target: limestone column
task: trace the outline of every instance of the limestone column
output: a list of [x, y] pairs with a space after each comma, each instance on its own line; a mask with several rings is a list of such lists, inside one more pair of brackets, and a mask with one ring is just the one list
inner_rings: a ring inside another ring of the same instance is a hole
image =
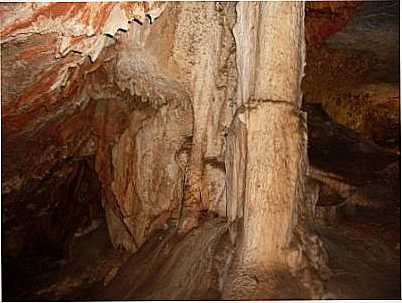
[[257, 38], [255, 44], [255, 65], [250, 67], [253, 71], [254, 78], [250, 90], [250, 95], [244, 106], [246, 110], [242, 113], [247, 129], [247, 156], [244, 219], [244, 239], [243, 254], [244, 262], [255, 264], [285, 263], [283, 250], [289, 245], [296, 222], [298, 205], [301, 201], [300, 189], [303, 185], [304, 140], [300, 122], [301, 84], [304, 62], [304, 2], [261, 2], [258, 6], [254, 27]]
[[[244, 176], [244, 200], [228, 200], [228, 206], [231, 210], [242, 208], [235, 204], [243, 203], [243, 224], [239, 254], [237, 258], [237, 270], [232, 286], [234, 292], [229, 297], [263, 299], [258, 296], [258, 288], [266, 294], [273, 290], [271, 298], [285, 298], [292, 295], [274, 291], [275, 285], [282, 287], [302, 268], [302, 264], [310, 267], [308, 258], [314, 255], [304, 244], [304, 236], [309, 237], [309, 231], [305, 227], [306, 212], [305, 179], [307, 166], [305, 116], [300, 110], [302, 96], [301, 87], [304, 65], [304, 2], [238, 2], [237, 7], [237, 23], [233, 31], [236, 42], [239, 85], [236, 110], [234, 114], [234, 135], [231, 141], [246, 148], [246, 155], [241, 158], [245, 161]], [[319, 286], [310, 296], [316, 297], [323, 289]], [[237, 175], [241, 166], [233, 161], [227, 161], [235, 166]], [[227, 149], [236, 156], [238, 152], [232, 147]], [[228, 189], [240, 191], [231, 183]], [[307, 280], [312, 283], [311, 270]], [[314, 248], [316, 255], [320, 255], [319, 249]], [[236, 131], [241, 123], [243, 131]], [[229, 196], [239, 197], [238, 193]], [[230, 219], [233, 220], [233, 211]], [[255, 279], [249, 277], [255, 275]], [[261, 280], [266, 279], [265, 284]], [[255, 297], [251, 295], [254, 291]]]

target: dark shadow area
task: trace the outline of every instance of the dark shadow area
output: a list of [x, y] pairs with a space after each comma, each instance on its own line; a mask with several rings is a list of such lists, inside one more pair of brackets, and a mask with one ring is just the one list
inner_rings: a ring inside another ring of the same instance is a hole
[[13, 204], [7, 205], [8, 197], [3, 198], [4, 214], [12, 213], [13, 215], [3, 217], [3, 226], [10, 226], [3, 230], [3, 295], [6, 300], [21, 300], [31, 298], [33, 292], [44, 286], [55, 277], [62, 267], [72, 256], [72, 244], [74, 239], [98, 227], [105, 220], [101, 203], [101, 190], [93, 166], [93, 158], [86, 159], [68, 160], [52, 171], [48, 178], [42, 181], [37, 187], [33, 186], [29, 192], [18, 195], [18, 205]]
[[401, 293], [400, 264], [400, 209], [401, 203], [400, 136], [399, 31], [399, 1], [362, 2], [357, 12], [343, 30], [333, 35], [322, 44], [307, 48], [307, 58], [306, 75], [303, 82], [304, 92], [303, 110], [308, 113], [308, 153], [311, 166], [311, 179], [316, 183], [319, 196], [315, 211], [315, 218], [319, 232], [328, 250], [330, 266], [333, 274], [326, 284], [329, 294], [338, 299], [400, 299]]

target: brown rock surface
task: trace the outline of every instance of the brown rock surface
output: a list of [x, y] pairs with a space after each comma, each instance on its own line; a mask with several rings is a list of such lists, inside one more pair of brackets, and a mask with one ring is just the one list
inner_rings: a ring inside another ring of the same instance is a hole
[[306, 2], [306, 18], [305, 22], [306, 34], [305, 36], [307, 45], [317, 45], [321, 43], [330, 36], [344, 28], [345, 26], [357, 12], [361, 5], [360, 1], [312, 1], [310, 2]]
[[[209, 209], [222, 215], [226, 214], [223, 163], [223, 134], [231, 119], [231, 99], [234, 95], [236, 74], [234, 66], [234, 42], [231, 30], [235, 21], [235, 10], [233, 4], [170, 4], [159, 20], [150, 26], [149, 21], [158, 18], [167, 5], [153, 2], [145, 3], [76, 3], [67, 5], [62, 3], [45, 3], [5, 4], [1, 5], [2, 89], [3, 153], [3, 194], [9, 193], [8, 200], [31, 183], [51, 175], [52, 168], [69, 158], [77, 158], [96, 154], [96, 169], [108, 202], [119, 208], [118, 216], [130, 216], [128, 226], [145, 211], [149, 215], [137, 232], [132, 225], [128, 230], [142, 243], [145, 231], [160, 214], [179, 210], [177, 196], [185, 191], [183, 211], [187, 219], [182, 223], [185, 230], [195, 224], [200, 209]], [[156, 169], [144, 170], [148, 163], [141, 155], [152, 153], [152, 149], [163, 150], [162, 143], [153, 142], [151, 146], [124, 152], [127, 145], [138, 146], [155, 132], [165, 137], [164, 130], [160, 126], [168, 117], [177, 116], [167, 127], [170, 131], [169, 140], [177, 141], [174, 146], [166, 146], [166, 159], [157, 164], [170, 170], [157, 176], [144, 176]], [[183, 152], [188, 154], [190, 164], [186, 172], [181, 171], [174, 159], [174, 154], [181, 149], [185, 140], [192, 142], [191, 153], [184, 148]], [[156, 185], [169, 180], [170, 194], [162, 192], [151, 197], [141, 181]], [[138, 199], [142, 201], [158, 201], [166, 206], [133, 211], [132, 207]], [[138, 152], [138, 163], [121, 175], [114, 175], [113, 170], [126, 164]], [[128, 184], [127, 174], [135, 172], [139, 179]], [[186, 191], [179, 189], [186, 173]], [[313, 9], [328, 11], [322, 4]], [[330, 5], [330, 11], [336, 10], [336, 5]], [[135, 191], [138, 185], [144, 193]], [[165, 205], [158, 197], [168, 200]], [[315, 31], [308, 26], [307, 33]], [[162, 37], [164, 47], [159, 47]]]
[[398, 1], [389, 1], [387, 2], [363, 2], [353, 19], [349, 22], [345, 28], [328, 39], [319, 47], [312, 45], [308, 48], [306, 62], [306, 76], [303, 84], [305, 103], [320, 103], [325, 111], [337, 122], [358, 132], [381, 146], [396, 152], [400, 152], [400, 127], [399, 48], [399, 29]]
[[[152, 3], [88, 4], [80, 3], [69, 6], [61, 4], [44, 4], [4, 5], [2, 9], [3, 19], [1, 32], [2, 38], [2, 118], [4, 127], [3, 158], [7, 164], [3, 169], [3, 191], [12, 203], [12, 196], [27, 187], [32, 182], [51, 175], [52, 168], [69, 158], [78, 158], [88, 155], [95, 155], [95, 168], [102, 186], [105, 200], [120, 221], [124, 222], [125, 230], [110, 231], [116, 246], [122, 245], [132, 250], [141, 245], [151, 230], [162, 225], [174, 211], [177, 220], [181, 210], [184, 214], [184, 231], [192, 227], [202, 209], [209, 209], [224, 215], [226, 211], [224, 204], [223, 130], [229, 118], [229, 97], [234, 88], [235, 70], [230, 68], [234, 59], [230, 19], [224, 17], [234, 13], [234, 6], [230, 4], [219, 5], [214, 3], [196, 4], [171, 4], [157, 23], [148, 24], [159, 16], [165, 5]], [[126, 234], [130, 240], [117, 240], [115, 234]], [[165, 48], [160, 48], [159, 41], [162, 36], [166, 39]], [[184, 177], [186, 190], [182, 189]], [[185, 202], [182, 210], [181, 200]]]
[[[0, 5], [2, 112], [2, 190], [4, 222], [8, 227], [5, 236], [7, 274], [11, 273], [8, 286], [17, 293], [6, 293], [10, 298], [37, 299], [79, 299], [93, 297], [116, 299], [189, 299], [250, 298], [249, 293], [255, 288], [255, 298], [320, 298], [324, 295], [328, 256], [312, 219], [319, 186], [310, 180], [320, 174], [328, 188], [328, 196], [342, 195], [350, 189], [366, 185], [354, 171], [334, 164], [346, 165], [360, 153], [367, 154], [374, 150], [382, 156], [378, 170], [386, 168], [389, 154], [369, 144], [361, 146], [342, 132], [341, 143], [353, 141], [345, 159], [321, 154], [324, 135], [310, 152], [314, 169], [309, 169], [307, 158], [307, 137], [304, 113], [300, 112], [304, 54], [303, 3], [293, 3], [174, 2], [108, 3], [13, 3]], [[369, 135], [384, 146], [394, 147], [385, 133], [394, 138], [399, 100], [395, 85], [360, 83], [358, 79], [368, 76], [374, 59], [358, 57], [353, 51], [309, 48], [323, 43], [332, 34], [345, 27], [359, 5], [354, 2], [308, 3], [306, 10], [307, 72], [305, 100], [319, 100], [336, 120]], [[49, 257], [57, 265], [48, 272], [39, 260]], [[351, 94], [358, 101], [337, 100], [340, 94]], [[339, 77], [340, 88], [334, 88], [332, 76]], [[30, 258], [38, 261], [31, 273]], [[71, 263], [64, 264], [59, 259], [68, 256]], [[368, 179], [377, 173], [370, 170]], [[105, 239], [108, 232], [112, 245]], [[18, 276], [25, 277], [19, 285]]]

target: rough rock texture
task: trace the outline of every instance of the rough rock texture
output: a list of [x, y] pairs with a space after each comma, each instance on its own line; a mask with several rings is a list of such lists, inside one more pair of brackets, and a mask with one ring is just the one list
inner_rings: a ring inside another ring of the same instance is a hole
[[[312, 182], [317, 184], [318, 197], [315, 207], [315, 216], [316, 220], [330, 221], [334, 223], [341, 213], [348, 210], [352, 211], [358, 208], [378, 212], [393, 208], [400, 203], [399, 158], [398, 156], [385, 150], [371, 141], [366, 139], [357, 133], [333, 121], [318, 104], [306, 104], [303, 108], [308, 113], [309, 147], [308, 151], [313, 167], [309, 173]], [[344, 146], [340, 150], [338, 146]]]
[[[230, 117], [229, 99], [236, 84], [236, 69], [229, 70], [234, 61], [234, 42], [231, 32], [234, 20], [234, 4], [200, 3], [172, 3], [158, 22], [154, 22], [166, 5], [129, 3], [125, 4], [79, 4], [68, 7], [58, 4], [7, 5], [1, 8], [6, 21], [2, 23], [2, 65], [5, 72], [2, 78], [3, 93], [2, 97], [4, 130], [3, 159], [7, 164], [3, 170], [3, 191], [12, 205], [19, 190], [27, 188], [33, 179], [40, 180], [46, 176], [51, 177], [52, 168], [66, 160], [95, 154], [95, 169], [102, 185], [103, 203], [106, 207], [113, 244], [135, 251], [153, 230], [164, 226], [168, 218], [176, 220], [183, 214], [183, 232], [196, 226], [200, 212], [207, 209], [225, 215], [226, 211], [224, 186], [223, 133]], [[17, 77], [23, 70], [35, 66], [35, 71], [28, 77]], [[16, 60], [21, 68], [10, 68]], [[161, 36], [165, 38], [164, 47], [160, 47]]]
[[[318, 187], [309, 179], [315, 172], [328, 180], [328, 173], [308, 168], [306, 117], [300, 110], [304, 57], [304, 3], [270, 3], [192, 2], [158, 3], [131, 3], [76, 3], [4, 4], [0, 5], [1, 29], [3, 153], [2, 178], [3, 210], [8, 224], [6, 250], [13, 262], [30, 249], [26, 243], [50, 230], [44, 248], [55, 246], [55, 251], [69, 251], [70, 240], [94, 227], [104, 213], [111, 242], [115, 248], [124, 248], [132, 253], [151, 244], [158, 230], [167, 230], [175, 236], [160, 245], [152, 246], [157, 250], [153, 256], [143, 256], [152, 270], [134, 289], [129, 281], [123, 286], [127, 298], [251, 298], [267, 298], [267, 291], [272, 291], [268, 298], [321, 298], [325, 292], [322, 281], [327, 277], [327, 256], [322, 242], [313, 229], [313, 216], [318, 197]], [[307, 7], [306, 34], [308, 44], [319, 44], [330, 34], [342, 28], [350, 18], [357, 5], [313, 3]], [[115, 292], [119, 280], [118, 265], [102, 273], [103, 284], [112, 283]], [[182, 259], [188, 264], [192, 258], [198, 262], [191, 268], [175, 268], [176, 261]], [[341, 181], [326, 182], [342, 193], [350, 188]], [[155, 260], [169, 243], [172, 255], [167, 259]], [[201, 225], [206, 216], [228, 217], [228, 225], [220, 219]], [[159, 283], [154, 289], [141, 289], [141, 285], [153, 279]], [[306, 96], [314, 99], [323, 96], [311, 89]], [[207, 287], [200, 283], [212, 270]], [[395, 101], [395, 91], [391, 87], [386, 94]], [[34, 212], [38, 218], [35, 224], [28, 222]], [[163, 265], [156, 278], [154, 264]], [[192, 284], [189, 291], [181, 286], [188, 282]], [[216, 266], [212, 257], [221, 254]], [[289, 282], [295, 287], [283, 290]], [[143, 273], [140, 267], [134, 277]]]
[[[127, 30], [130, 20], [142, 21], [156, 18], [164, 7], [159, 4], [136, 3], [94, 4], [79, 3], [71, 5], [59, 3], [26, 4], [6, 4], [1, 6], [2, 24], [1, 30], [2, 64], [2, 94], [3, 150], [2, 189], [2, 194], [7, 195], [4, 203], [6, 210], [10, 207], [27, 204], [27, 198], [20, 197], [18, 193], [34, 194], [37, 189], [32, 185], [54, 177], [57, 167], [66, 164], [71, 160], [95, 155], [96, 151], [104, 146], [99, 139], [106, 140], [108, 145], [114, 139], [109, 136], [101, 137], [105, 134], [106, 122], [102, 119], [105, 115], [112, 125], [118, 126], [108, 132], [112, 137], [127, 127], [124, 123], [133, 108], [128, 108], [129, 100], [125, 103], [121, 93], [116, 94], [119, 90], [113, 82], [109, 82], [106, 63], [115, 60], [116, 52], [109, 47], [117, 41], [112, 37], [119, 34], [118, 29]], [[99, 152], [95, 161], [95, 168], [102, 184], [103, 178], [102, 171], [99, 167]], [[24, 221], [17, 224], [24, 225]]]
[[[234, 194], [226, 189], [225, 174], [225, 138], [234, 112], [247, 89], [238, 87], [236, 92], [236, 46], [232, 32], [236, 20], [235, 3], [166, 3], [77, 3], [70, 5], [59, 3], [5, 4], [1, 5], [2, 89], [3, 151], [2, 194], [7, 196], [6, 205], [15, 203], [19, 192], [29, 190], [35, 182], [51, 177], [56, 167], [69, 160], [95, 155], [95, 169], [102, 186], [103, 198], [112, 228], [110, 232], [116, 246], [123, 246], [133, 251], [140, 246], [153, 229], [164, 225], [168, 217], [181, 218], [180, 229], [184, 232], [195, 226], [202, 210], [210, 210], [224, 217], [227, 213], [226, 196]], [[308, 22], [308, 36], [314, 32], [312, 23]], [[241, 74], [243, 84], [251, 75]], [[241, 45], [237, 45], [238, 53], [242, 53]]]
[[[127, 29], [129, 18], [145, 18], [145, 12], [152, 14], [156, 11], [160, 11], [159, 4], [144, 5], [136, 3], [126, 4], [93, 4], [79, 3], [72, 5], [66, 5], [62, 3], [2, 4], [1, 9], [2, 85], [2, 118], [4, 122], [4, 138], [3, 143], [4, 151], [3, 158], [7, 163], [2, 172], [5, 187], [3, 192], [17, 190], [30, 178], [42, 178], [54, 163], [62, 158], [62, 147], [66, 150], [63, 158], [70, 156], [79, 157], [81, 152], [76, 150], [83, 145], [88, 136], [77, 132], [82, 129], [89, 131], [89, 119], [93, 114], [94, 106], [88, 106], [90, 99], [85, 89], [88, 75], [100, 67], [104, 60], [97, 60], [103, 49], [114, 43], [113, 35], [120, 29]], [[88, 116], [79, 118], [79, 112], [85, 112]], [[22, 173], [23, 170], [29, 170], [31, 174]], [[119, 19], [114, 16], [120, 14]], [[22, 152], [15, 152], [16, 148]], [[30, 156], [26, 153], [30, 149]]]
[[[386, 67], [382, 67], [371, 53], [360, 53], [344, 49], [333, 49], [323, 48], [312, 50], [309, 54], [307, 61], [307, 76], [303, 85], [306, 92], [304, 102], [309, 103], [320, 103], [329, 115], [338, 122], [357, 131], [381, 146], [397, 150], [400, 143], [400, 120], [399, 105], [400, 101], [399, 82], [392, 82], [374, 79], [376, 71], [385, 74]], [[334, 86], [333, 81], [334, 77], [338, 79], [338, 84]]]
[[[311, 217], [309, 199], [305, 193], [305, 181], [307, 162], [305, 116], [300, 112], [301, 96], [300, 87], [304, 64], [304, 39], [303, 35], [304, 7], [302, 3], [243, 3], [237, 5], [238, 21], [234, 30], [237, 48], [242, 50], [237, 57], [240, 84], [238, 88], [238, 98], [233, 125], [229, 135], [229, 144], [235, 145], [230, 150], [234, 154], [227, 154], [228, 171], [233, 170], [228, 176], [235, 201], [227, 201], [234, 213], [243, 214], [243, 226], [237, 240], [240, 245], [233, 267], [233, 274], [224, 291], [224, 298], [246, 298], [263, 299], [269, 291], [271, 298], [278, 298], [304, 296], [319, 298], [325, 293], [320, 281], [326, 273], [325, 262], [325, 251], [319, 239], [309, 228]], [[284, 293], [282, 286], [285, 281], [292, 283], [295, 289], [288, 290], [293, 294]], [[301, 284], [292, 282], [297, 277], [301, 280]], [[277, 41], [283, 35], [290, 39]], [[243, 212], [237, 211], [243, 208]]]
[[363, 3], [358, 12], [345, 29], [331, 37], [319, 47], [311, 45], [307, 52], [306, 76], [303, 85], [305, 103], [321, 103], [325, 111], [337, 122], [357, 131], [381, 146], [399, 152], [400, 148], [400, 116], [399, 59], [399, 30], [398, 0], [379, 3], [371, 2]]
[[[329, 265], [333, 273], [325, 282], [327, 299], [394, 299], [400, 297], [400, 167], [398, 158], [352, 131], [332, 121], [318, 105], [305, 105], [302, 109], [308, 113], [309, 155], [314, 168], [309, 170], [307, 195], [315, 196], [313, 208], [315, 230], [325, 244], [329, 257]], [[27, 275], [25, 291], [20, 293], [20, 299], [53, 300], [72, 300], [163, 299], [221, 299], [226, 297], [227, 283], [233, 274], [239, 280], [245, 280], [254, 285], [253, 291], [266, 291], [266, 298], [302, 298], [309, 297], [299, 279], [286, 272], [276, 272], [272, 275], [251, 275], [247, 272], [233, 271], [233, 260], [239, 241], [233, 241], [234, 226], [222, 218], [206, 216], [201, 219], [200, 225], [183, 237], [177, 235], [175, 223], [166, 230], [158, 232], [151, 236], [135, 254], [130, 256], [122, 251], [114, 250], [106, 238], [107, 229], [104, 225], [94, 231], [90, 228], [75, 236], [72, 248], [72, 258], [52, 280], [46, 275]], [[341, 195], [351, 188], [353, 196], [358, 196], [363, 199], [346, 199]], [[344, 152], [327, 153], [339, 145], [344, 146]], [[243, 297], [250, 297], [250, 293], [245, 291]], [[269, 281], [269, 293], [264, 281]], [[28, 293], [33, 287], [35, 295]], [[281, 290], [273, 294], [274, 289]]]
[[344, 27], [351, 19], [361, 7], [361, 3], [358, 1], [310, 1], [306, 3], [306, 17], [305, 22], [306, 34], [305, 36], [307, 45], [317, 45], [323, 42], [330, 36], [344, 28]]

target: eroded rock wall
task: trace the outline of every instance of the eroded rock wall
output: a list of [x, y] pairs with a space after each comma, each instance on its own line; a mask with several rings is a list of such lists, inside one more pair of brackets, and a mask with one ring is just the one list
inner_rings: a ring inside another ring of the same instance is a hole
[[[262, 247], [267, 248], [267, 239], [278, 241], [279, 246], [287, 247], [297, 222], [296, 216], [297, 204], [292, 195], [302, 187], [304, 171], [305, 134], [301, 127], [304, 118], [293, 114], [293, 107], [298, 114], [301, 101], [299, 83], [302, 76], [304, 52], [304, 33], [302, 8], [296, 5], [290, 9], [290, 18], [273, 33], [269, 29], [273, 21], [277, 22], [284, 6], [261, 6], [257, 4], [207, 2], [149, 3], [74, 3], [69, 6], [57, 3], [29, 4], [11, 4], [1, 6], [2, 85], [3, 155], [3, 194], [7, 194], [7, 204], [26, 204], [27, 198], [19, 199], [18, 193], [47, 178], [53, 178], [54, 168], [70, 159], [93, 158], [111, 239], [115, 246], [136, 252], [155, 230], [173, 225], [184, 233], [197, 226], [201, 216], [207, 211], [228, 218], [233, 222], [253, 217], [252, 208], [244, 212], [244, 203], [255, 206], [254, 196], [274, 201], [277, 197], [289, 201], [284, 210], [268, 203], [264, 214], [281, 212], [286, 224], [281, 227], [267, 217], [272, 227]], [[279, 180], [273, 175], [267, 180], [259, 178], [272, 163], [277, 163], [287, 160], [277, 168], [297, 172], [292, 178], [281, 179], [286, 186], [267, 192], [255, 187], [256, 181], [273, 185]], [[285, 45], [279, 54], [273, 41], [285, 41], [282, 37], [291, 37], [291, 48]], [[287, 156], [272, 159], [264, 155], [286, 149]], [[260, 226], [244, 225], [247, 234], [257, 234]], [[281, 113], [287, 118], [278, 124], [274, 121]], [[249, 237], [245, 246], [254, 247], [256, 243]], [[278, 137], [290, 136], [287, 142], [277, 142]], [[275, 237], [276, 231], [287, 235], [279, 240]], [[259, 167], [259, 156], [264, 158], [264, 166]], [[280, 64], [275, 63], [272, 56], [278, 56]], [[256, 179], [246, 179], [251, 174], [257, 174]], [[264, 41], [264, 33], [270, 37]], [[277, 251], [271, 257], [280, 255]]]
[[[304, 103], [319, 103], [330, 116], [335, 121], [356, 131], [381, 146], [398, 153], [400, 149], [400, 105], [399, 36], [399, 17], [398, 8], [399, 2], [394, 1], [386, 2], [363, 2], [354, 16], [343, 30], [321, 42], [321, 44], [308, 44], [306, 75], [303, 85], [305, 96]], [[318, 12], [312, 15], [313, 19], [318, 17]], [[342, 2], [346, 4], [351, 2]]]
[[[102, 186], [102, 203], [106, 211], [113, 243], [135, 252], [155, 229], [165, 227], [169, 218], [176, 225], [181, 217], [180, 225], [184, 232], [196, 226], [202, 211], [210, 210], [222, 216], [226, 215], [226, 202], [224, 156], [224, 130], [230, 119], [230, 103], [236, 84], [236, 72], [234, 66], [234, 41], [231, 31], [235, 19], [234, 3], [176, 3], [168, 5], [143, 2], [124, 4], [77, 4], [66, 6], [61, 4], [3, 5], [1, 11], [4, 18], [2, 25], [3, 100], [4, 148], [3, 190], [11, 204], [18, 198], [12, 198], [13, 194], [26, 189], [33, 181], [52, 176], [52, 168], [70, 158], [95, 156], [95, 168]], [[25, 69], [33, 72], [22, 76]], [[18, 62], [16, 69], [12, 62]]]
[[[180, 225], [180, 231], [187, 231], [196, 226], [202, 211], [213, 211], [222, 216], [226, 215], [226, 203], [223, 136], [224, 130], [230, 118], [230, 99], [235, 85], [234, 54], [231, 46], [233, 39], [230, 30], [230, 16], [233, 12], [233, 5], [228, 4], [221, 7], [214, 3], [176, 3], [169, 6], [156, 24], [134, 28], [123, 34], [120, 41], [114, 75], [114, 80], [120, 89], [140, 98], [143, 103], [131, 113], [129, 126], [120, 136], [110, 153], [103, 148], [104, 159], [111, 172], [104, 180], [107, 202], [115, 205], [114, 220], [125, 222], [111, 229], [111, 235], [114, 242], [132, 250], [141, 246], [153, 230], [166, 226], [168, 220]], [[163, 36], [169, 41], [163, 50], [157, 42]]]

